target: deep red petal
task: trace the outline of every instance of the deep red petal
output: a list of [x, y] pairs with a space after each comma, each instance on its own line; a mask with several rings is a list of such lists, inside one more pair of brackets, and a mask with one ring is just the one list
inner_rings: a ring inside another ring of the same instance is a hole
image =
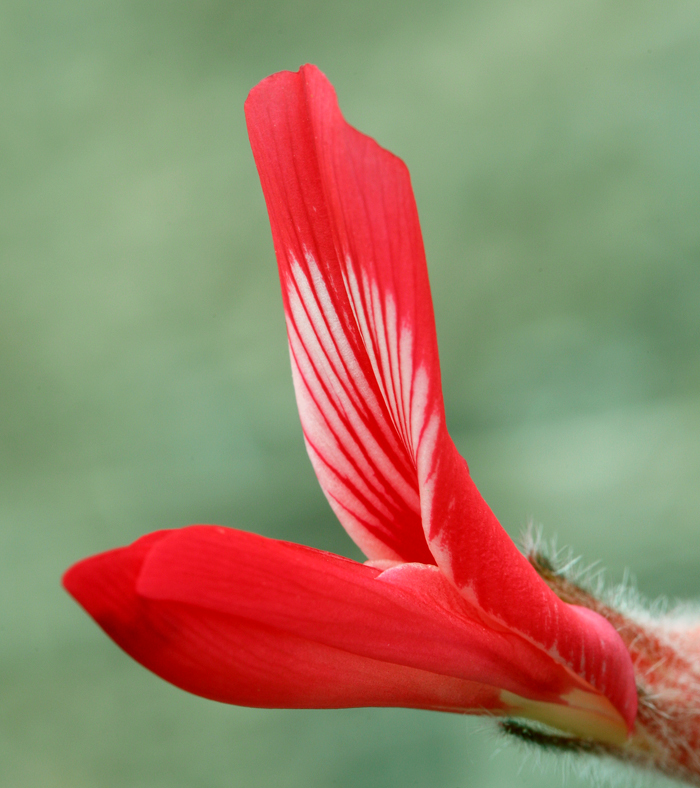
[[628, 650], [615, 630], [605, 619], [593, 612], [561, 601], [540, 578], [503, 529], [475, 486], [464, 461], [458, 453], [445, 429], [441, 428], [436, 444], [432, 468], [422, 479], [422, 499], [430, 546], [439, 566], [464, 596], [497, 625], [504, 626], [540, 646], [553, 658], [565, 665], [610, 699], [631, 728], [637, 711], [637, 694], [633, 667]]
[[254, 88], [245, 104], [249, 134], [268, 208], [282, 284], [295, 387], [308, 450], [322, 486], [342, 524], [370, 558], [434, 563], [422, 529], [415, 457], [419, 440], [432, 413], [442, 411], [436, 337], [422, 239], [408, 172], [403, 162], [351, 127], [342, 118], [332, 86], [314, 66], [305, 66], [297, 73], [284, 72], [273, 75]]
[[400, 706], [457, 711], [502, 710], [497, 688], [354, 654], [251, 618], [227, 614], [211, 607], [146, 598], [135, 591], [145, 561], [154, 546], [177, 532], [158, 532], [142, 538], [130, 546], [91, 557], [73, 566], [64, 576], [64, 586], [114, 641], [141, 664], [182, 689], [217, 701], [261, 707], [324, 708], [355, 706]]
[[279, 632], [356, 655], [502, 688], [521, 696], [556, 703], [573, 688], [588, 689], [538, 648], [506, 630], [486, 627], [435, 567], [413, 564], [382, 572], [331, 554], [245, 532], [212, 526], [196, 526], [176, 531], [152, 547], [144, 563], [137, 582], [137, 593], [148, 599], [180, 603], [226, 615], [234, 621], [247, 620]]

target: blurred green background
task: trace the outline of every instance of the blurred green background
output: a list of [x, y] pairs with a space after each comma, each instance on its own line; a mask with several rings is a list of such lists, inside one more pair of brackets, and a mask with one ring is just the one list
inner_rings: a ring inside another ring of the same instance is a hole
[[240, 0], [159, 3], [148, 0], [5, 2], [0, 7], [1, 162], [0, 261], [0, 785], [9, 788], [296, 786], [446, 787], [589, 785], [576, 763], [565, 776], [557, 759], [544, 759], [544, 770], [482, 720], [406, 710], [266, 711], [225, 707], [187, 695], [152, 676], [121, 653], [59, 588], [62, 570], [82, 556], [129, 542], [147, 531], [205, 521], [236, 526], [358, 557], [321, 495], [303, 448], [291, 384], [279, 288], [264, 203], [246, 138], [242, 106], [249, 88], [269, 73], [315, 61], [334, 83], [347, 119], [404, 158], [411, 169], [426, 242], [436, 311], [449, 425], [486, 498], [514, 537], [531, 517], [590, 561], [601, 559], [614, 581], [630, 566], [648, 596], [700, 597], [700, 8], [693, 2], [541, 0], [537, 2]]

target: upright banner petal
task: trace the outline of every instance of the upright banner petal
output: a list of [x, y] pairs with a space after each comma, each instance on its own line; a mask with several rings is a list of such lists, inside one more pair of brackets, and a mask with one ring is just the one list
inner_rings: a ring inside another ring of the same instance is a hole
[[283, 72], [267, 78], [251, 92], [245, 107], [249, 134], [268, 209], [280, 272], [296, 394], [308, 450], [324, 492], [345, 528], [369, 558], [435, 563], [424, 536], [415, 457], [421, 435], [427, 430], [431, 413], [441, 414], [442, 406], [434, 320], [421, 234], [408, 171], [400, 160], [343, 121], [332, 86], [315, 67], [305, 66], [298, 74]]
[[262, 81], [250, 94], [246, 106], [249, 135], [268, 208], [282, 285], [296, 393], [308, 451], [324, 492], [347, 531], [370, 558], [436, 563], [488, 625], [515, 631], [608, 697], [630, 726], [636, 712], [636, 692], [629, 654], [614, 629], [601, 617], [562, 602], [541, 579], [513, 543], [482, 498], [446, 430], [433, 314], [422, 239], [408, 171], [400, 160], [348, 125], [341, 115], [332, 86], [317, 68], [305, 65], [298, 73], [282, 72]]

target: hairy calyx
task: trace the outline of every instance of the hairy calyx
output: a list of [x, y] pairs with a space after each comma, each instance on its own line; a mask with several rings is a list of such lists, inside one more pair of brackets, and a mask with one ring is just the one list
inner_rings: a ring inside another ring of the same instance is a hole
[[528, 548], [528, 558], [541, 577], [563, 601], [590, 609], [607, 619], [617, 631], [628, 649], [634, 665], [639, 704], [633, 732], [623, 744], [612, 744], [560, 734], [555, 731], [511, 719], [500, 725], [504, 732], [545, 749], [611, 757], [646, 770], [653, 770], [700, 787], [700, 620], [673, 612], [655, 617], [642, 607], [636, 610], [618, 593], [619, 602], [599, 589], [591, 590], [586, 582], [570, 576], [565, 567], [560, 568], [536, 542]]

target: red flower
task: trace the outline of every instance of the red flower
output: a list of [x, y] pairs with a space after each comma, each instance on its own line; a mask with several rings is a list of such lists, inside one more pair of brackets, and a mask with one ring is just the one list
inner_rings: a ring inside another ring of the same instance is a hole
[[324, 492], [341, 523], [370, 560], [364, 565], [313, 549], [214, 525], [151, 533], [130, 546], [91, 557], [73, 566], [64, 576], [65, 587], [112, 638], [140, 663], [181, 688], [218, 701], [265, 707], [407, 706], [461, 712], [530, 717], [599, 741], [623, 742], [636, 719], [637, 696], [630, 654], [611, 624], [591, 610], [562, 602], [515, 547], [479, 493], [446, 430], [432, 304], [419, 222], [407, 169], [401, 161], [344, 122], [332, 87], [319, 70], [307, 65], [297, 73], [283, 72], [267, 78], [252, 91], [245, 105], [249, 134], [268, 209], [281, 279], [295, 389], [308, 452]]

